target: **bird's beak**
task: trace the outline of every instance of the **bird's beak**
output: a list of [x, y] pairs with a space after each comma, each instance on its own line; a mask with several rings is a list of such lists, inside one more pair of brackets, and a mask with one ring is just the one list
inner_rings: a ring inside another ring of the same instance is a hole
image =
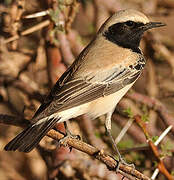
[[165, 26], [167, 25], [161, 22], [150, 22], [148, 23], [147, 23], [142, 27], [145, 32], [146, 30], [159, 27]]

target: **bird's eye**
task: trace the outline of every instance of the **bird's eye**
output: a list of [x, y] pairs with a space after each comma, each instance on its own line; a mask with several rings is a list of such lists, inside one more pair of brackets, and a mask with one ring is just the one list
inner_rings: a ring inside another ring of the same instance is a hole
[[129, 21], [125, 22], [126, 25], [130, 27], [134, 27], [135, 26], [135, 22], [131, 21]]

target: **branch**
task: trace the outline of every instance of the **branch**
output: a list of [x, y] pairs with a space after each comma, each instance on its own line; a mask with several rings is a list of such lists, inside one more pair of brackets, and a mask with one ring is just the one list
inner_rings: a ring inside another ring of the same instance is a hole
[[152, 141], [148, 132], [147, 129], [146, 123], [143, 121], [139, 115], [135, 115], [137, 116], [134, 116], [134, 118], [137, 123], [143, 131], [145, 136], [146, 136], [147, 141], [152, 152], [158, 163], [157, 168], [158, 166], [159, 171], [169, 180], [174, 180], [172, 176], [168, 171], [163, 162], [160, 156], [160, 154], [157, 147]]
[[48, 26], [50, 24], [50, 20], [46, 20], [28, 29], [23, 31], [23, 32], [20, 33], [20, 35], [17, 34], [9, 38], [4, 40], [4, 42], [5, 44], [18, 39], [22, 36], [24, 36], [30, 34], [43, 28], [44, 27]]
[[[72, 147], [89, 155], [97, 159], [103, 163], [107, 166], [109, 170], [115, 171], [117, 167], [118, 163], [118, 161], [114, 160], [111, 156], [107, 154], [102, 150], [100, 150], [80, 140], [69, 138], [68, 137], [66, 144], [70, 147]], [[131, 167], [124, 165], [120, 163], [119, 168], [119, 169], [117, 172], [130, 179], [131, 180], [140, 180], [138, 179], [145, 180], [149, 180], [151, 179], [141, 173], [135, 169]], [[21, 122], [21, 119], [12, 116], [6, 115], [0, 115], [0, 123], [11, 125], [17, 125], [15, 126], [25, 127], [27, 126], [29, 121], [25, 120], [23, 121], [26, 123], [20, 123], [22, 124], [18, 123]], [[64, 137], [62, 134], [52, 129], [47, 134], [47, 136], [57, 141]]]

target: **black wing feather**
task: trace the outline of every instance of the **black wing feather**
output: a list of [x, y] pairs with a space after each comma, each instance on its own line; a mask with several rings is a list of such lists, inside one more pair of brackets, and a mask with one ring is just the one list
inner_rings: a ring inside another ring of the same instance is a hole
[[30, 125], [19, 134], [11, 141], [6, 145], [4, 149], [7, 151], [14, 151], [18, 149], [19, 151], [24, 152], [30, 152], [40, 141], [51, 128], [53, 128], [53, 127], [58, 120], [59, 119], [50, 119], [38, 124], [32, 124]]

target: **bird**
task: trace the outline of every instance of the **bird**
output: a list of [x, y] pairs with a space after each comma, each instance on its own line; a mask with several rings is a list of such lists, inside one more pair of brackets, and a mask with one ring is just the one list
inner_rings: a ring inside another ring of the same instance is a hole
[[133, 85], [139, 77], [145, 65], [146, 61], [140, 47], [140, 41], [144, 32], [150, 29], [165, 26], [165, 24], [161, 22], [152, 22], [142, 13], [133, 9], [125, 9], [117, 12], [107, 19], [100, 28], [96, 35], [88, 45], [82, 51], [72, 64], [63, 74], [56, 83], [31, 120], [31, 124], [7, 144], [4, 148], [7, 151], [13, 151], [17, 150], [21, 152], [29, 152], [35, 148], [48, 131], [55, 127], [56, 123], [64, 122], [66, 127], [67, 137], [72, 135], [68, 129], [66, 121], [72, 118], [85, 114], [92, 119], [95, 119], [104, 114], [106, 118], [105, 123], [106, 131], [112, 143], [114, 148], [118, 154], [120, 162], [123, 160], [115, 143], [111, 133], [111, 118], [117, 104], [126, 93]]

